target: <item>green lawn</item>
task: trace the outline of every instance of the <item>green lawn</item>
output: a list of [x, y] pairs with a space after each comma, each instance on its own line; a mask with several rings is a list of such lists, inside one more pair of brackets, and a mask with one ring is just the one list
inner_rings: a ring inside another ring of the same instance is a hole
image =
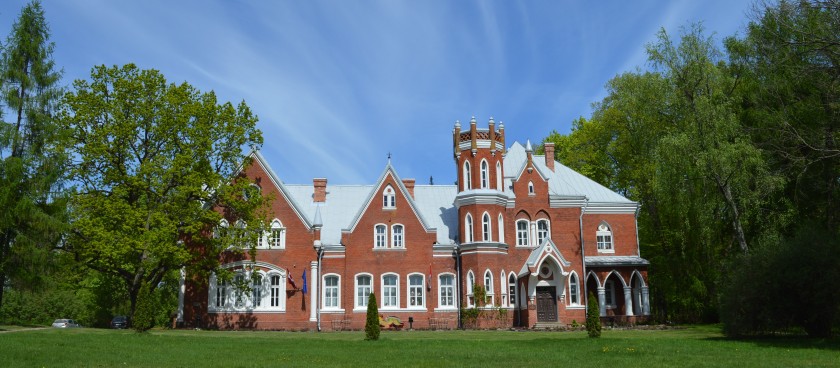
[[495, 366], [518, 367], [533, 365], [553, 367], [562, 366], [658, 367], [723, 366], [751, 367], [840, 366], [840, 341], [781, 338], [731, 341], [723, 338], [716, 326], [701, 326], [661, 331], [605, 331], [601, 339], [588, 339], [585, 332], [437, 331], [384, 331], [380, 342], [363, 341], [364, 332], [239, 332], [172, 330], [159, 330], [144, 334], [100, 329], [47, 329], [0, 333], [0, 367], [126, 366], [237, 367], [262, 366], [430, 366]]

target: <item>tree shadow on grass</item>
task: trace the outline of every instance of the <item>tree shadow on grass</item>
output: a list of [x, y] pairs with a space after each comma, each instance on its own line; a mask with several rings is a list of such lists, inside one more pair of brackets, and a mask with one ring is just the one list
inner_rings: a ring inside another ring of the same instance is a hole
[[829, 339], [817, 338], [810, 338], [804, 335], [777, 335], [773, 336], [764, 336], [736, 338], [720, 337], [709, 337], [704, 340], [715, 341], [740, 342], [751, 343], [759, 347], [790, 349], [814, 349], [823, 350], [840, 351], [840, 338], [834, 337]]

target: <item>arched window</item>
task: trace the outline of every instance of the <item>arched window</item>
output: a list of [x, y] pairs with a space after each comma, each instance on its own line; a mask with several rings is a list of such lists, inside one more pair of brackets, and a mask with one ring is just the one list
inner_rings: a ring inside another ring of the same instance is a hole
[[574, 272], [572, 272], [569, 277], [569, 298], [570, 304], [575, 305], [580, 305], [579, 284], [577, 274]]
[[340, 307], [339, 301], [340, 301], [339, 275], [326, 275], [324, 278], [323, 303], [323, 309], [339, 309]]
[[471, 215], [468, 212], [465, 218], [465, 243], [472, 243], [473, 241], [473, 223]]
[[439, 275], [439, 297], [438, 304], [439, 308], [455, 308], [454, 287], [454, 276], [450, 274]]
[[497, 223], [498, 231], [498, 242], [503, 243], [505, 242], [504, 233], [504, 226], [503, 215], [499, 213], [498, 218], [498, 225]]
[[404, 247], [404, 226], [400, 224], [396, 224], [392, 226], [392, 242], [391, 246], [395, 248], [400, 248]]
[[218, 226], [214, 229], [213, 236], [216, 239], [226, 236], [229, 225], [228, 221], [224, 219], [221, 219]]
[[467, 302], [468, 306], [474, 306], [474, 295], [473, 291], [475, 283], [475, 277], [471, 269], [468, 273], [467, 280]]
[[233, 289], [234, 299], [234, 307], [238, 309], [244, 308], [246, 305], [246, 297], [245, 292], [246, 288], [242, 287], [243, 285], [247, 286], [245, 276], [243, 272], [239, 271], [235, 274], [233, 283], [234, 291]]
[[532, 182], [529, 182], [528, 185], [528, 191], [529, 195], [534, 195], [535, 193], [534, 186]]
[[609, 226], [606, 222], [602, 222], [598, 227], [596, 234], [598, 252], [603, 252], [610, 253], [614, 252], [611, 228]]
[[480, 180], [481, 178], [480, 184], [482, 189], [486, 189], [488, 187], [489, 183], [489, 170], [488, 165], [486, 160], [482, 160], [480, 166]]
[[383, 194], [383, 208], [384, 208], [388, 209], [395, 208], [395, 194], [393, 188], [389, 185], [384, 189]]
[[356, 275], [356, 296], [355, 309], [365, 309], [367, 306], [369, 300], [369, 296], [372, 292], [372, 276], [368, 274]]
[[506, 284], [506, 279], [505, 272], [503, 269], [500, 273], [500, 279], [499, 277], [500, 287], [500, 291], [501, 297], [500, 302], [500, 306], [507, 306], [508, 304], [508, 294]]
[[482, 217], [482, 241], [488, 242], [491, 241], [491, 220], [489, 215], [485, 212]]
[[270, 249], [285, 249], [285, 240], [286, 230], [278, 219], [274, 219], [271, 224], [271, 225], [268, 237], [268, 245]]
[[484, 302], [485, 305], [494, 305], [494, 295], [493, 278], [492, 274], [490, 270], [486, 270], [484, 277], [484, 285], [486, 293], [486, 298]]
[[529, 224], [528, 220], [523, 219], [521, 220], [517, 220], [516, 223], [517, 242], [517, 246], [530, 246], [529, 235]]
[[424, 275], [420, 274], [409, 274], [408, 293], [408, 308], [421, 308], [425, 306], [424, 289], [425, 291], [424, 285], [425, 279]]
[[537, 245], [542, 245], [543, 241], [550, 237], [549, 225], [549, 221], [546, 219], [538, 219], [537, 222]]
[[508, 279], [509, 299], [511, 307], [512, 306], [514, 306], [516, 302], [516, 279], [515, 274], [511, 273]]
[[386, 238], [387, 226], [383, 224], [377, 224], [375, 227], [374, 237], [375, 235], [374, 244], [374, 248], [386, 248]]
[[496, 189], [500, 191], [504, 191], [503, 184], [503, 175], [502, 171], [501, 164], [500, 162], [497, 162], [496, 167]]
[[469, 161], [465, 161], [464, 163], [463, 172], [463, 190], [470, 190], [471, 188], [471, 170]]
[[387, 274], [382, 276], [382, 308], [399, 308], [399, 291], [398, 287], [399, 283], [398, 276], [394, 274]]

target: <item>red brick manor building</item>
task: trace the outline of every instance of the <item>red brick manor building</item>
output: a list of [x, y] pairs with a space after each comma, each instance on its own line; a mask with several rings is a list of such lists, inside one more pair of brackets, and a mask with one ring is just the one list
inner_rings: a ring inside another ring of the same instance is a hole
[[[456, 122], [453, 132], [453, 157], [458, 170], [457, 185], [417, 185], [414, 179], [402, 179], [389, 161], [373, 184], [329, 186], [326, 178], [315, 178], [312, 184], [287, 184], [282, 181], [259, 152], [252, 153], [253, 163], [243, 171], [263, 192], [272, 195], [270, 229], [257, 241], [256, 261], [245, 258], [222, 265], [234, 272], [236, 280], [253, 286], [246, 293], [212, 276], [202, 281], [186, 275], [181, 291], [178, 319], [186, 326], [287, 330], [363, 329], [369, 294], [374, 292], [382, 317], [395, 317], [413, 328], [457, 328], [461, 323], [458, 309], [475, 307], [486, 312], [478, 326], [537, 328], [584, 322], [588, 291], [597, 296], [601, 316], [631, 322], [649, 315], [647, 261], [640, 257], [636, 221], [638, 205], [553, 160], [553, 144], [545, 144], [546, 156], [535, 155], [530, 143], [506, 146], [504, 127], [490, 119], [488, 128], [478, 128], [474, 117], [466, 128]], [[475, 297], [476, 285], [487, 291], [483, 301]], [[237, 219], [225, 219], [220, 226], [235, 226]]]

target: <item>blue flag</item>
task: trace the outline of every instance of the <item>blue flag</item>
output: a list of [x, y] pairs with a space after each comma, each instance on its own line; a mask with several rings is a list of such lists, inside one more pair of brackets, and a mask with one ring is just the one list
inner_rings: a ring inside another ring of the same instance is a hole
[[302, 277], [303, 280], [302, 293], [305, 294], [307, 293], [307, 283], [306, 270], [304, 269]]

